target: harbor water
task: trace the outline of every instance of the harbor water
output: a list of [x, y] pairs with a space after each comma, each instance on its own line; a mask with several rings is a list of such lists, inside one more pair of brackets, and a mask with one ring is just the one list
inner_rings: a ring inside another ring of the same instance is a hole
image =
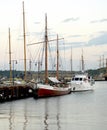
[[68, 95], [55, 97], [43, 98], [35, 100], [33, 97], [29, 98], [11, 101], [0, 103], [0, 130], [107, 130], [107, 82], [105, 81], [97, 81], [95, 84], [95, 90], [93, 91], [78, 92], [72, 93]]

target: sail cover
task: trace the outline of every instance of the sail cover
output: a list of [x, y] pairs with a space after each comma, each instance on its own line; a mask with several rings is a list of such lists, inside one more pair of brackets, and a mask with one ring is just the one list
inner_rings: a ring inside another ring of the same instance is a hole
[[55, 78], [57, 77], [48, 77], [48, 79], [54, 83], [60, 83], [60, 81]]

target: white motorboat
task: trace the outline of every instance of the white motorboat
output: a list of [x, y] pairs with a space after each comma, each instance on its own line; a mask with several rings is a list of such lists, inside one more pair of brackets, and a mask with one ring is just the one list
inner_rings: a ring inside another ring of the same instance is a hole
[[70, 83], [69, 84], [71, 88], [71, 91], [82, 91], [93, 90], [94, 89], [94, 85], [95, 83], [93, 78], [92, 80], [92, 77], [87, 76], [89, 75], [83, 74], [78, 74], [74, 76], [73, 76]]

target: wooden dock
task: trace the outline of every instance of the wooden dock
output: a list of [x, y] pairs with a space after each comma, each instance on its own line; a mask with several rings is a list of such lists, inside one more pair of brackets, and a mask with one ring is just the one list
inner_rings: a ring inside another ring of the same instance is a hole
[[2, 102], [14, 100], [24, 98], [32, 97], [33, 95], [33, 88], [31, 86], [27, 85], [11, 85], [3, 86], [5, 85], [0, 85], [0, 102]]

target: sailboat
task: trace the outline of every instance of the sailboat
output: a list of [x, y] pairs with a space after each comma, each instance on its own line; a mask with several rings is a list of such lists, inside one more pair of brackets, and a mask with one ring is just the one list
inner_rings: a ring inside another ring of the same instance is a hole
[[85, 73], [84, 70], [84, 62], [83, 53], [83, 49], [82, 51], [81, 61], [82, 65], [82, 69], [81, 73], [77, 74], [74, 75], [71, 79], [70, 85], [71, 87], [71, 91], [75, 92], [78, 91], [83, 91], [94, 90], [94, 84], [95, 84], [94, 80], [90, 75], [89, 77], [88, 73]]
[[[48, 77], [48, 52], [47, 54], [48, 48], [48, 42], [47, 27], [47, 15], [45, 15], [45, 82], [44, 84], [40, 83], [35, 84], [34, 87], [34, 98], [48, 97], [53, 96], [59, 96], [69, 94], [71, 91], [71, 87], [66, 84], [65, 84], [61, 82], [55, 77]], [[49, 84], [48, 81], [49, 79], [52, 83], [53, 84]], [[58, 53], [58, 48], [57, 50], [57, 55]], [[58, 56], [57, 57], [58, 59]]]

